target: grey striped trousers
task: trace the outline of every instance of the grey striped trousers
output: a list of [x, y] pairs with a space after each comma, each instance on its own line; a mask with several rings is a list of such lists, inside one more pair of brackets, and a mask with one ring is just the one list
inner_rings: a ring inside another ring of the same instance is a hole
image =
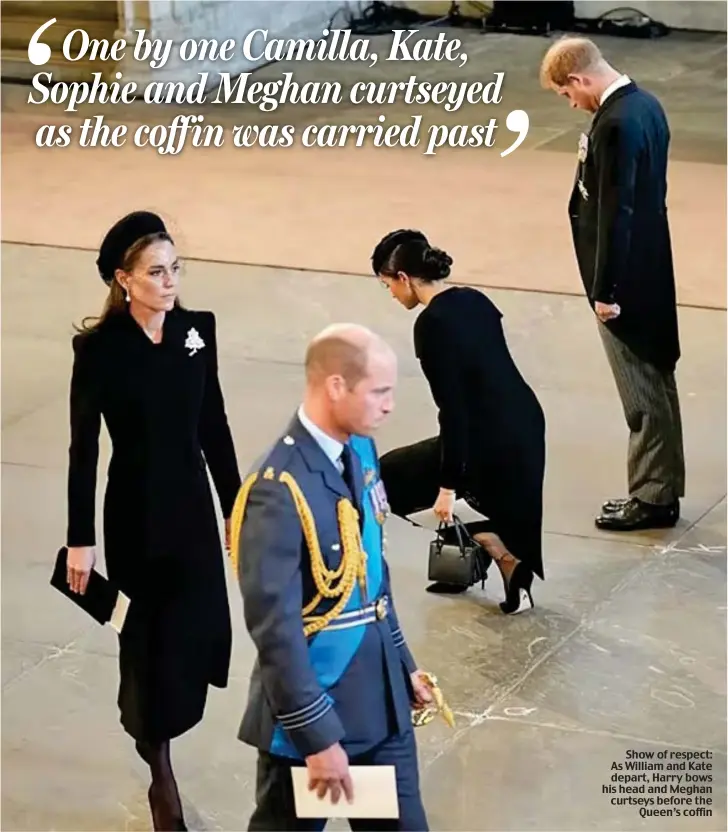
[[629, 494], [647, 503], [665, 505], [675, 502], [685, 494], [685, 468], [681, 417], [677, 387], [674, 373], [666, 373], [639, 358], [603, 324], [598, 320], [598, 327], [616, 384], [630, 432], [628, 448], [628, 474]]

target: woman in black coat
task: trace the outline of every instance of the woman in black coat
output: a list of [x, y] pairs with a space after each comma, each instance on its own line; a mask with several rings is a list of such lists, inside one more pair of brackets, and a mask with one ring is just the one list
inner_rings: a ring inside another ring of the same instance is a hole
[[[501, 313], [482, 292], [466, 287], [449, 287], [441, 282], [449, 276], [452, 259], [444, 252], [430, 246], [423, 233], [400, 229], [383, 238], [372, 253], [372, 268], [394, 297], [408, 309], [424, 306], [414, 325], [415, 350], [439, 411], [440, 436], [386, 453], [381, 460], [381, 473], [392, 512], [400, 517], [431, 507], [443, 522], [452, 522], [456, 493], [489, 520], [467, 525], [468, 532], [497, 563], [504, 582], [505, 600], [499, 605], [504, 613], [513, 614], [533, 607], [531, 588], [534, 573], [544, 579], [542, 556], [542, 498], [545, 464], [545, 419], [539, 401], [518, 370], [509, 351], [501, 323]], [[458, 591], [441, 585], [433, 585], [430, 591]]]
[[209, 466], [227, 525], [241, 480], [218, 377], [215, 320], [213, 313], [187, 311], [178, 302], [179, 266], [174, 244], [159, 216], [137, 211], [119, 221], [106, 235], [96, 265], [110, 292], [103, 315], [73, 338], [74, 360], [70, 396], [71, 435], [68, 482], [68, 582], [73, 589], [83, 592], [95, 560], [95, 499], [100, 428], [102, 416], [113, 445], [104, 502], [104, 548], [108, 576], [131, 600], [120, 638], [120, 683], [118, 701], [123, 727], [136, 741], [136, 749], [151, 768], [150, 804], [155, 829], [185, 829], [181, 803], [170, 761], [170, 740], [185, 733], [202, 719], [209, 684], [223, 689], [227, 685], [232, 637], [221, 543], [207, 473]]

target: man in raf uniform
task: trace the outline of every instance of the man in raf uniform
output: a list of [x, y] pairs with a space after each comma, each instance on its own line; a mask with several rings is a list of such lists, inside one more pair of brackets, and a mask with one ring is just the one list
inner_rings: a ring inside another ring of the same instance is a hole
[[552, 45], [542, 61], [541, 83], [564, 97], [575, 107], [594, 114], [589, 131], [579, 140], [577, 172], [569, 207], [575, 252], [585, 291], [597, 318], [597, 325], [619, 394], [630, 433], [628, 457], [629, 497], [607, 500], [595, 522], [600, 529], [618, 531], [671, 527], [677, 523], [685, 490], [685, 470], [681, 417], [675, 371], [680, 354], [675, 282], [666, 200], [670, 130], [660, 101], [608, 64], [595, 44], [586, 38], [565, 37]]
[[387, 503], [379, 477], [377, 452], [371, 436], [392, 409], [397, 360], [389, 347], [369, 330], [352, 325], [336, 325], [325, 330], [308, 345], [305, 399], [284, 435], [244, 482], [232, 517], [232, 548], [243, 599], [246, 625], [258, 654], [251, 678], [248, 701], [238, 738], [258, 749], [256, 804], [249, 830], [293, 830], [324, 829], [325, 820], [313, 821], [296, 818], [290, 767], [306, 765], [311, 788], [334, 801], [353, 797], [349, 765], [395, 765], [400, 820], [350, 821], [351, 828], [427, 831], [427, 821], [421, 798], [411, 707], [421, 707], [433, 698], [408, 649], [397, 619], [383, 547], [383, 526]]

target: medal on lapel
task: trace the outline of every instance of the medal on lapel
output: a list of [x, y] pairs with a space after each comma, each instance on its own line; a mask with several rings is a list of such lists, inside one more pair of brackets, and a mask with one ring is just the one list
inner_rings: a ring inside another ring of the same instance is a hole
[[584, 163], [586, 159], [588, 151], [588, 137], [585, 133], [581, 133], [579, 138], [577, 158], [580, 163]]
[[377, 522], [382, 526], [389, 512], [389, 505], [382, 480], [377, 480], [370, 490], [370, 497]]
[[588, 200], [588, 192], [583, 181], [583, 166], [587, 158], [589, 139], [585, 133], [581, 133], [579, 139], [577, 156], [580, 167], [579, 173], [579, 177], [577, 182], [577, 186], [582, 197], [585, 201]]
[[373, 479], [375, 474], [374, 470], [370, 468], [365, 470], [364, 475], [364, 483], [366, 487], [371, 483]]

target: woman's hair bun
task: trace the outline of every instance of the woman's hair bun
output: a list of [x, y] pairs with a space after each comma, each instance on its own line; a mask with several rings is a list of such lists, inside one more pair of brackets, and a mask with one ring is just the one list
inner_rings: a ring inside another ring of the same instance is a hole
[[443, 280], [449, 276], [453, 260], [445, 251], [431, 246], [423, 232], [411, 229], [398, 229], [385, 236], [377, 245], [371, 257], [373, 272], [379, 275], [384, 274], [393, 275], [402, 272], [412, 277], [428, 282]]
[[441, 249], [427, 246], [422, 255], [422, 278], [429, 281], [435, 281], [447, 278], [450, 274], [453, 259], [447, 253]]

